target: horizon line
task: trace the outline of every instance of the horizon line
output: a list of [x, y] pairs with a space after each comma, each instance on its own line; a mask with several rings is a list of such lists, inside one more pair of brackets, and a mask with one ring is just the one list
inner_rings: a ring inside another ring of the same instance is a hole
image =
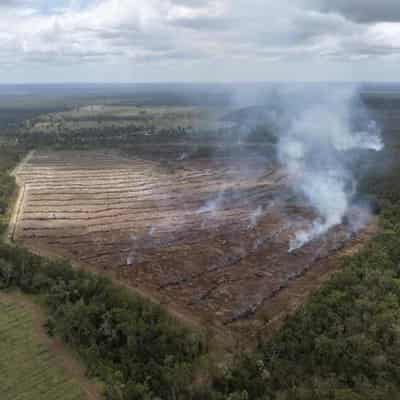
[[383, 85], [392, 84], [400, 84], [400, 80], [396, 81], [388, 80], [369, 80], [367, 81], [361, 80], [306, 80], [302, 81], [298, 80], [246, 80], [242, 80], [240, 81], [135, 81], [123, 81], [125, 82], [111, 81], [52, 81], [48, 82], [44, 81], [38, 82], [34, 81], [18, 82], [0, 82], [0, 86], [69, 86], [78, 85], [101, 86], [116, 86], [151, 85], [219, 85], [224, 86], [235, 85], [268, 84], [274, 85], [281, 84], [355, 84], [359, 85], [368, 84], [379, 84]]

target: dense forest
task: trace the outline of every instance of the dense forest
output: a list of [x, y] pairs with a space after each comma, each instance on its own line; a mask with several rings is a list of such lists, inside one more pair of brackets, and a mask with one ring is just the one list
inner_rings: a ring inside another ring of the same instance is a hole
[[160, 307], [137, 298], [131, 293], [113, 286], [109, 280], [73, 268], [66, 262], [48, 260], [31, 254], [23, 249], [2, 244], [0, 248], [0, 284], [2, 289], [18, 288], [24, 292], [42, 297], [47, 307], [49, 317], [47, 327], [49, 333], [60, 337], [68, 344], [77, 350], [86, 364], [90, 375], [99, 377], [107, 384], [106, 399], [152, 399], [156, 396], [167, 399], [187, 398], [190, 384], [193, 378], [194, 364], [204, 350], [199, 336], [179, 327], [177, 322], [166, 315]]

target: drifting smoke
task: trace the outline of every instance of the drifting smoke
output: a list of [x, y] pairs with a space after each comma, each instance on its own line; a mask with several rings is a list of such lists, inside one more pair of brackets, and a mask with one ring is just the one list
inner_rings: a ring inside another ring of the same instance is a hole
[[207, 201], [205, 205], [199, 208], [196, 213], [199, 214], [209, 214], [212, 216], [216, 216], [216, 215], [221, 208], [223, 204], [224, 200], [224, 191], [220, 191], [222, 192], [219, 192], [216, 198]]
[[250, 215], [250, 222], [248, 228], [249, 229], [250, 229], [254, 228], [257, 224], [260, 218], [263, 216], [264, 212], [262, 206], [258, 206]]
[[[290, 93], [298, 102], [288, 99], [289, 111], [292, 115], [287, 118], [287, 124], [283, 127], [278, 145], [278, 157], [280, 161], [286, 168], [296, 190], [304, 196], [319, 215], [309, 228], [298, 232], [291, 241], [289, 251], [293, 251], [324, 234], [333, 227], [341, 223], [348, 214], [356, 191], [356, 183], [349, 164], [356, 151], [380, 151], [383, 147], [379, 130], [376, 123], [368, 120], [367, 115], [360, 102], [356, 103], [357, 95], [354, 89], [329, 87], [312, 94], [304, 93], [304, 98], [299, 102], [299, 93]], [[290, 94], [286, 93], [283, 98]]]
[[184, 161], [188, 159], [189, 158], [189, 154], [185, 152], [184, 152], [180, 154], [177, 160], [180, 161]]

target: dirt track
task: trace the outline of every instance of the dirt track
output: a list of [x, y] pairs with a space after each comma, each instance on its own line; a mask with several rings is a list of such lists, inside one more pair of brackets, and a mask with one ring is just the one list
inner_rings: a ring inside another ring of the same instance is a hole
[[322, 241], [315, 242], [292, 254], [288, 254], [288, 243], [293, 234], [313, 218], [311, 210], [294, 202], [285, 172], [265, 162], [249, 159], [245, 163], [225, 160], [201, 160], [171, 161], [166, 165], [144, 157], [124, 158], [113, 152], [40, 152], [33, 154], [15, 171], [23, 192], [17, 208], [14, 238], [28, 247], [46, 254], [57, 254], [69, 257], [78, 264], [91, 266], [99, 271], [108, 272], [130, 286], [197, 319], [214, 320], [217, 325], [226, 326], [250, 317], [265, 309], [307, 273], [320, 267], [326, 257], [345, 245], [348, 238], [345, 227], [339, 227]]

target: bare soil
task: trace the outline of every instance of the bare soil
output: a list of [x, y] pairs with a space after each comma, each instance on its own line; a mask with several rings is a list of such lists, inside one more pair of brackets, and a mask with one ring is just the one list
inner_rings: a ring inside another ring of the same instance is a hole
[[242, 160], [221, 158], [203, 159], [172, 158], [163, 162], [140, 154], [128, 158], [112, 151], [35, 152], [15, 171], [21, 190], [11, 229], [14, 239], [40, 254], [65, 256], [77, 264], [104, 273], [141, 294], [165, 305], [178, 317], [199, 326], [206, 321], [222, 331], [241, 330], [245, 324], [260, 324], [267, 313], [270, 321], [278, 321], [295, 308], [337, 268], [337, 256], [374, 234], [375, 220], [358, 236], [352, 235], [346, 225], [337, 227], [320, 240], [312, 242], [296, 252], [288, 253], [289, 242], [297, 230], [308, 225], [314, 218], [313, 211], [293, 195], [287, 174], [273, 162], [252, 157]]

